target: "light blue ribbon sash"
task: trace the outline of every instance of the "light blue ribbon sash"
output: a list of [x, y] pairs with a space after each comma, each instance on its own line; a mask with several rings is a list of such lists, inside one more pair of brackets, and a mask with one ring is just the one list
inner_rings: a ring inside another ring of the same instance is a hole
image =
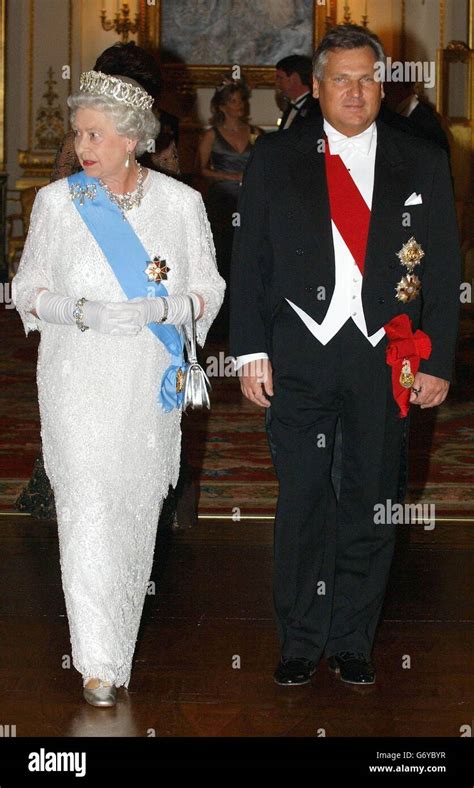
[[[148, 261], [148, 254], [128, 221], [124, 220], [121, 211], [108, 197], [96, 178], [88, 177], [83, 170], [68, 177], [71, 196], [81, 217], [107, 259], [121, 287], [128, 299], [139, 297], [158, 297], [167, 295], [167, 290], [162, 282], [149, 281], [145, 272]], [[159, 394], [159, 399], [164, 410], [168, 412], [175, 408], [180, 408], [183, 400], [183, 391], [176, 392], [176, 382], [178, 370], [185, 371], [184, 352], [184, 341], [181, 332], [173, 325], [150, 323], [147, 327], [164, 345], [170, 354], [171, 363], [164, 373]]]

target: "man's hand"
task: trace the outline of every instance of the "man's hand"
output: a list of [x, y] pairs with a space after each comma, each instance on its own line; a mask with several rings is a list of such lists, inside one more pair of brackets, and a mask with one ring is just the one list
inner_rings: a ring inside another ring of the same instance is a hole
[[[441, 378], [427, 374], [418, 372], [415, 376], [415, 380], [410, 395], [410, 404], [418, 405], [423, 409], [438, 406], [445, 400], [450, 386], [449, 382]], [[418, 394], [415, 393], [418, 389]]]
[[257, 405], [267, 408], [272, 404], [264, 395], [273, 396], [272, 366], [269, 359], [257, 359], [244, 364], [238, 372], [242, 392], [247, 399]]

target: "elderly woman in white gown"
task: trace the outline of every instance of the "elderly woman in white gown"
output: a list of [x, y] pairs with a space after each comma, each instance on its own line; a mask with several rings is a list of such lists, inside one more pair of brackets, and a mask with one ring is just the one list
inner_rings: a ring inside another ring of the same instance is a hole
[[70, 631], [73, 665], [83, 676], [83, 696], [94, 706], [115, 705], [118, 686], [129, 686], [133, 654], [152, 564], [159, 513], [170, 484], [176, 486], [179, 472], [184, 328], [191, 320], [190, 296], [194, 304], [198, 342], [201, 346], [222, 302], [225, 285], [217, 270], [212, 236], [200, 193], [166, 175], [142, 169], [135, 159], [157, 135], [156, 121], [150, 109], [153, 100], [131, 79], [88, 72], [81, 77], [81, 90], [68, 99], [81, 172], [40, 189], [36, 199], [22, 259], [13, 284], [13, 297], [26, 331], [40, 330], [37, 378], [45, 468], [54, 490], [57, 512], [62, 580]]

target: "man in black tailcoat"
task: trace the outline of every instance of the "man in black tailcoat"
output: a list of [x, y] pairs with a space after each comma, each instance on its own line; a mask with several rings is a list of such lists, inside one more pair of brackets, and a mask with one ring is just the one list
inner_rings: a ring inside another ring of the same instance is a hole
[[288, 103], [278, 123], [279, 131], [287, 130], [291, 127], [296, 128], [302, 125], [305, 121], [313, 119], [320, 115], [319, 101], [312, 96], [312, 67], [311, 58], [301, 55], [290, 55], [280, 60], [276, 65], [275, 81], [276, 87], [285, 97]]
[[[236, 227], [231, 282], [231, 354], [236, 357], [242, 391], [251, 402], [266, 409], [266, 425], [279, 484], [275, 529], [274, 601], [282, 655], [273, 677], [282, 687], [307, 683], [323, 655], [345, 683], [371, 684], [376, 680], [371, 655], [393, 553], [395, 530], [389, 513], [382, 523], [374, 513], [397, 499], [403, 426], [409, 406], [436, 407], [445, 400], [451, 378], [458, 322], [460, 255], [451, 182], [445, 151], [377, 121], [383, 89], [376, 75], [384, 54], [378, 38], [362, 27], [347, 24], [333, 28], [322, 41], [313, 58], [314, 96], [319, 99], [323, 117], [288, 131], [265, 136], [255, 148], [245, 174], [240, 203], [240, 227]], [[335, 428], [339, 418], [342, 425], [342, 479], [337, 502], [329, 479]]]

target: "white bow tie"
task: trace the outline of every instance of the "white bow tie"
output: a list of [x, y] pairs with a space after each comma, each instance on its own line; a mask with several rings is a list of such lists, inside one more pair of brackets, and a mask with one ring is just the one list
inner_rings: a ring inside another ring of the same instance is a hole
[[353, 137], [346, 137], [342, 135], [328, 133], [329, 150], [332, 155], [338, 155], [342, 152], [358, 152], [366, 156], [369, 155], [372, 139], [372, 129], [369, 129], [361, 134]]

